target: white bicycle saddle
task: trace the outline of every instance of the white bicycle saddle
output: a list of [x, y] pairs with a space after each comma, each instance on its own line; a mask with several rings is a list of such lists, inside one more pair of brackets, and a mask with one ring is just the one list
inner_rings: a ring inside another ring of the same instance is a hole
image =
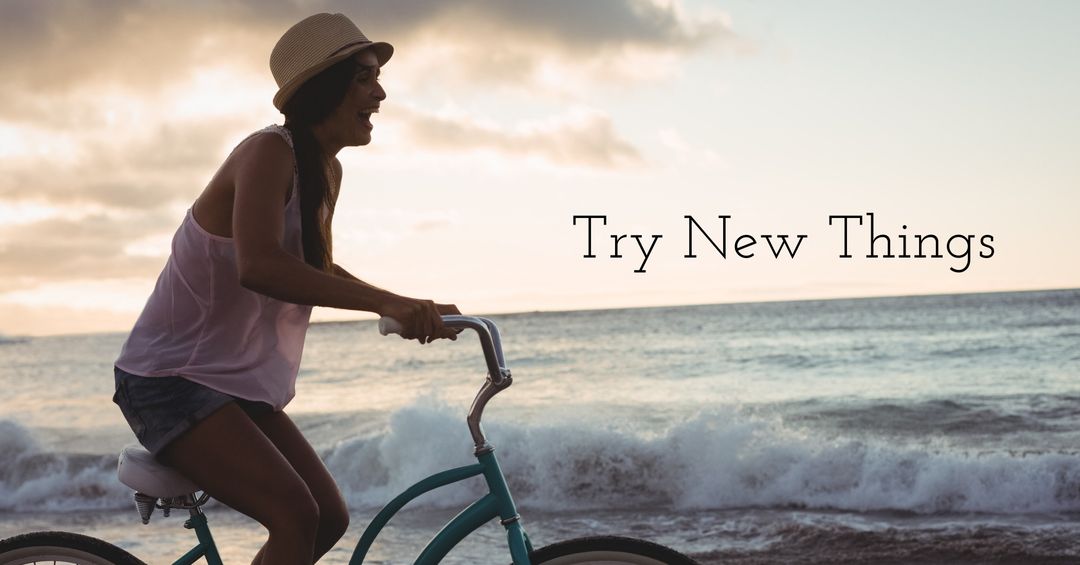
[[150, 453], [140, 445], [132, 444], [123, 448], [118, 461], [118, 478], [122, 483], [138, 492], [159, 498], [172, 498], [194, 493], [200, 488], [175, 470], [156, 461]]

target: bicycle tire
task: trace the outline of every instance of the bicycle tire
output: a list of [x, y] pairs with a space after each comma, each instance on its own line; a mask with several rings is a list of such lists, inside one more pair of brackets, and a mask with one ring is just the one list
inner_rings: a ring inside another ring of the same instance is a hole
[[147, 565], [124, 550], [109, 543], [92, 537], [68, 532], [45, 531], [22, 534], [0, 541], [0, 565], [29, 565], [39, 563], [83, 565]]
[[588, 564], [601, 565], [699, 565], [696, 561], [670, 548], [645, 540], [614, 536], [593, 536], [558, 542], [530, 553], [530, 562], [534, 565], [584, 565]]

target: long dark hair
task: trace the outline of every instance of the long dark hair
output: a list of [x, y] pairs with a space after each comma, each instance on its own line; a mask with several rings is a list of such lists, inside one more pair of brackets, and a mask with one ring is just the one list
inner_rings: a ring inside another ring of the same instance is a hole
[[[334, 209], [334, 196], [331, 192], [328, 164], [311, 128], [327, 118], [341, 103], [358, 69], [354, 57], [348, 57], [307, 80], [284, 105], [282, 111], [286, 118], [284, 125], [292, 134], [298, 170], [302, 226], [302, 238], [305, 262], [318, 269], [328, 271], [332, 265], [332, 248], [331, 225]], [[325, 220], [320, 217], [320, 211], [325, 205], [327, 212]]]

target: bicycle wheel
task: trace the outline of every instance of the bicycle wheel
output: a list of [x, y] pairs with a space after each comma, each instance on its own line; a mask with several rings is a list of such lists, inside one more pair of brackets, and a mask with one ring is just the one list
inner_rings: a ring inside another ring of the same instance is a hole
[[98, 539], [74, 533], [49, 531], [23, 534], [0, 541], [0, 565], [30, 565], [40, 563], [82, 565], [147, 565], [122, 549]]
[[633, 565], [699, 565], [695, 561], [676, 551], [652, 542], [638, 539], [612, 536], [595, 536], [575, 539], [556, 543], [534, 551], [530, 555], [531, 565], [614, 565], [618, 564]]

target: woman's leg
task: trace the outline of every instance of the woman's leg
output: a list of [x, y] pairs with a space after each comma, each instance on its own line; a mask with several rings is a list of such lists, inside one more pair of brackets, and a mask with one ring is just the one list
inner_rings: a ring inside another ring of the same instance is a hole
[[290, 417], [281, 411], [256, 415], [252, 418], [255, 423], [285, 457], [306, 484], [318, 506], [319, 512], [318, 528], [314, 550], [315, 562], [329, 551], [345, 532], [349, 524], [349, 516], [346, 504], [334, 480], [314, 449], [303, 436]]
[[157, 457], [164, 463], [177, 469], [211, 496], [264, 525], [270, 533], [261, 564], [312, 564], [319, 519], [319, 508], [305, 481], [275, 445], [241, 408], [234, 403], [229, 403], [198, 423], [163, 449]]

